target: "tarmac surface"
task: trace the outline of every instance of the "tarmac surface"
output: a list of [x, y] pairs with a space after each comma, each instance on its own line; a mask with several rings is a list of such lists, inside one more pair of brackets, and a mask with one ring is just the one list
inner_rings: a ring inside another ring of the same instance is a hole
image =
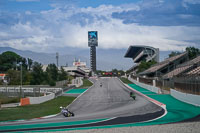
[[[133, 100], [128, 94], [132, 91], [131, 90], [124, 86], [118, 78], [100, 78], [97, 80], [92, 82], [95, 82], [93, 86], [67, 108], [71, 111], [74, 112], [75, 116], [80, 119], [88, 117], [93, 119], [104, 118], [120, 117], [138, 115], [150, 113], [153, 113], [161, 110], [161, 107], [158, 106], [150, 102], [143, 97], [139, 95], [135, 94], [136, 96], [136, 100]], [[102, 87], [100, 87], [100, 83], [102, 83]]]
[[[100, 78], [96, 80], [94, 79], [90, 79], [93, 81], [94, 85], [78, 97], [72, 104], [68, 106], [68, 109], [74, 113], [76, 117], [69, 117], [67, 118], [60, 114], [54, 117], [45, 119], [38, 119], [27, 121], [22, 121], [3, 123], [3, 125], [17, 125], [30, 124], [49, 123], [62, 122], [79, 121], [84, 120], [105, 119], [106, 121], [98, 122], [102, 125], [118, 124], [123, 123], [130, 123], [149, 120], [154, 119], [165, 113], [162, 108], [152, 103], [143, 97], [139, 95], [135, 94], [136, 96], [136, 100], [133, 100], [129, 95], [131, 90], [124, 86], [118, 78]], [[96, 126], [96, 124], [90, 124], [90, 123], [85, 126]], [[57, 128], [69, 128], [66, 126], [54, 127]], [[103, 83], [101, 88], [100, 83]], [[107, 121], [107, 117], [109, 120]], [[42, 129], [42, 127], [39, 128]]]

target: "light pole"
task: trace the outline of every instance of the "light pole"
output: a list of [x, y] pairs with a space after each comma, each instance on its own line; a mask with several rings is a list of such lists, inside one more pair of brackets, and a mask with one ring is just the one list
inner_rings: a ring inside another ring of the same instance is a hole
[[22, 62], [20, 62], [21, 71], [20, 72], [20, 82], [21, 80], [20, 85], [20, 95], [22, 98]]

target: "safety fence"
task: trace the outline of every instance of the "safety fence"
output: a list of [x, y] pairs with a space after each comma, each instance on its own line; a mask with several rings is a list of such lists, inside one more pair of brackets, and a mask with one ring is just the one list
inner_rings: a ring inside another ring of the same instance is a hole
[[191, 75], [180, 75], [169, 79], [157, 78], [148, 78], [136, 76], [131, 75], [131, 78], [142, 83], [149, 85], [155, 86], [162, 89], [161, 90], [161, 91], [166, 90], [174, 89], [184, 93], [186, 93], [200, 95], [200, 75], [197, 74], [193, 75], [189, 74]]
[[0, 94], [11, 97], [11, 96], [14, 97], [25, 97], [29, 96], [36, 97], [43, 95], [50, 92], [52, 93], [56, 93], [54, 94], [58, 95], [61, 93], [62, 93], [62, 88], [48, 87], [46, 87], [42, 88], [41, 86], [29, 87], [22, 87], [22, 88], [19, 86], [13, 86], [9, 87], [8, 86], [4, 87], [0, 87]]
[[200, 75], [191, 75], [193, 76], [189, 75], [191, 76], [184, 75], [184, 76], [174, 78], [174, 89], [181, 91], [181, 92], [195, 94], [200, 95]]

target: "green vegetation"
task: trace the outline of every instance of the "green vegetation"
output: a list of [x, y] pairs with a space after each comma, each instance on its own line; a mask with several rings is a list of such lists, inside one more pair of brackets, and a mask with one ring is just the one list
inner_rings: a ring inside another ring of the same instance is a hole
[[173, 51], [169, 54], [169, 58], [177, 55], [181, 54], [181, 52]]
[[16, 103], [20, 102], [20, 98], [18, 97], [9, 97], [1, 95], [0, 96], [0, 103], [2, 104], [15, 103]]
[[[188, 54], [188, 58], [191, 59], [196, 58], [199, 54], [200, 56], [200, 49], [193, 47], [188, 47], [185, 49]], [[181, 54], [181, 52], [172, 51], [169, 55], [169, 57], [171, 57]]]
[[16, 65], [20, 63], [18, 62], [22, 62], [22, 66], [25, 67], [27, 67], [26, 63], [26, 59], [20, 56], [13, 52], [8, 51], [6, 52], [5, 52], [1, 54], [0, 55], [0, 65], [1, 63], [0, 67], [0, 71], [8, 71], [9, 69], [13, 69], [15, 70], [20, 69], [20, 66]]
[[199, 54], [200, 56], [200, 50], [198, 48], [192, 47], [187, 47], [186, 50], [188, 53], [189, 60], [190, 59], [192, 59], [198, 56]]
[[[20, 76], [21, 66], [22, 64], [22, 84], [25, 85], [47, 85], [54, 86], [56, 85], [56, 81], [67, 80], [71, 80], [71, 79], [67, 73], [66, 73], [62, 67], [61, 66], [61, 70], [58, 70], [57, 66], [54, 64], [49, 64], [47, 67], [46, 71], [43, 71], [42, 66], [41, 64], [37, 62], [33, 62], [33, 60], [24, 58], [20, 56], [13, 52], [8, 51], [1, 54], [0, 55], [0, 72], [5, 73], [6, 73], [9, 81], [9, 85], [20, 85]], [[2, 80], [0, 83], [1, 86], [2, 82]]]
[[123, 83], [128, 84], [134, 84], [126, 78], [122, 77], [120, 79]]
[[56, 81], [67, 80], [71, 80], [71, 79], [67, 73], [67, 71], [66, 73], [62, 67], [61, 66], [61, 70], [60, 72], [55, 64], [49, 64], [47, 67], [45, 73], [42, 69], [42, 65], [36, 62], [35, 62], [33, 66], [33, 69], [31, 73], [32, 75], [32, 80], [30, 82], [31, 85], [36, 85], [47, 84], [51, 86], [55, 86], [56, 85]]
[[25, 119], [30, 119], [45, 116], [59, 113], [60, 111], [60, 106], [66, 106], [70, 104], [75, 98], [76, 97], [71, 97], [61, 96], [49, 101], [48, 101], [44, 103], [34, 105], [22, 106], [14, 108], [5, 108], [0, 110], [0, 121], [14, 120]]
[[78, 88], [88, 88], [94, 84], [87, 79], [83, 79], [83, 85]]
[[151, 67], [153, 65], [157, 63], [157, 62], [153, 60], [153, 61], [148, 62], [142, 61], [138, 67], [138, 69], [137, 73], [143, 72], [144, 71]]

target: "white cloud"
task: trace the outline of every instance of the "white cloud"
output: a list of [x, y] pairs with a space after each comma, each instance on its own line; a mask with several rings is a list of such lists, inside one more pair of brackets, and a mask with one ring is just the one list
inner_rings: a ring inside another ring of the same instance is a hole
[[18, 2], [39, 2], [41, 0], [15, 0]]
[[[140, 10], [139, 6], [129, 5], [118, 6], [106, 5], [102, 5], [96, 8], [95, 8], [90, 7], [86, 8], [81, 8], [70, 6], [72, 7], [66, 6], [62, 8], [56, 7], [55, 9], [46, 11], [42, 11], [39, 18], [35, 18], [24, 23], [19, 22], [14, 25], [10, 26], [9, 31], [0, 31], [0, 46], [9, 46], [24, 50], [27, 49], [35, 51], [43, 51], [52, 50], [55, 46], [61, 48], [65, 46], [84, 48], [88, 48], [87, 32], [91, 30], [97, 30], [99, 37], [99, 48], [127, 48], [131, 45], [146, 45], [155, 47], [161, 50], [182, 50], [186, 47], [190, 45], [196, 45], [188, 41], [193, 40], [198, 40], [200, 35], [200, 27], [174, 26], [143, 26], [136, 24], [124, 24], [121, 20], [112, 18], [111, 15], [114, 12], [121, 12], [131, 10]], [[32, 14], [27, 12], [27, 16]]]
[[96, 8], [89, 7], [85, 8], [81, 8], [79, 11], [79, 12], [88, 13], [95, 15], [98, 15], [109, 16], [114, 12], [118, 12], [129, 11], [133, 10], [138, 11], [140, 10], [140, 7], [138, 5], [134, 4], [128, 4], [130, 5], [125, 4], [120, 6], [106, 5], [101, 5]]
[[200, 0], [183, 0], [184, 3], [195, 4], [200, 4]]
[[182, 5], [186, 8], [188, 8], [188, 4], [200, 4], [200, 0], [183, 0], [182, 3]]
[[31, 15], [32, 14], [31, 11], [26, 11], [25, 14], [27, 15]]

